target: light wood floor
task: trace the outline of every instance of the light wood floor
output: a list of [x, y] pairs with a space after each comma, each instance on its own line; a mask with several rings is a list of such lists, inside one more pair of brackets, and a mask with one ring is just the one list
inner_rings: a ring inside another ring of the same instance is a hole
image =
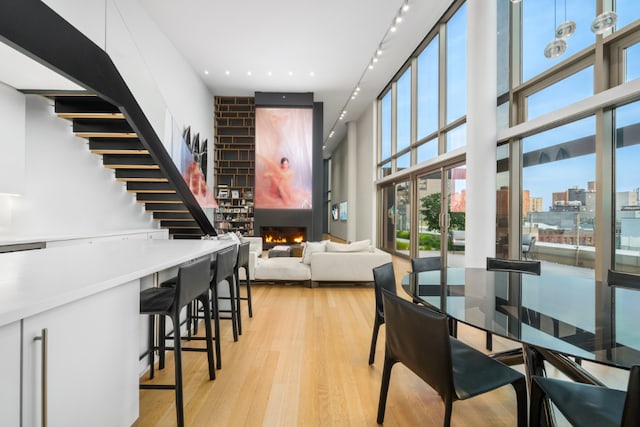
[[[185, 421], [188, 426], [376, 426], [376, 420], [384, 347], [384, 326], [380, 329], [375, 364], [368, 366], [368, 355], [373, 321], [374, 295], [372, 286], [328, 286], [312, 289], [297, 285], [254, 284], [253, 289], [254, 318], [249, 319], [245, 304], [243, 308], [243, 334], [237, 343], [232, 341], [230, 321], [222, 321], [222, 368], [213, 382], [208, 380], [205, 353], [184, 352], [184, 369]], [[443, 406], [438, 395], [404, 366], [397, 364], [393, 369], [385, 419], [385, 426], [442, 426]], [[452, 426], [515, 426], [515, 393], [507, 386], [479, 397], [454, 403]], [[174, 391], [147, 390], [140, 392], [140, 417], [135, 426], [175, 426]], [[458, 336], [478, 348], [483, 348], [484, 334], [461, 325]], [[172, 357], [170, 352], [167, 367], [154, 379], [154, 383], [173, 381]], [[395, 271], [398, 279], [410, 269], [408, 262], [395, 258]], [[498, 351], [511, 344], [495, 339], [494, 350]]]

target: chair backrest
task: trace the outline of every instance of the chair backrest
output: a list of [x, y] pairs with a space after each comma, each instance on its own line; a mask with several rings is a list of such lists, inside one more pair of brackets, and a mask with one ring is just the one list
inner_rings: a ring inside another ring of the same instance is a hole
[[630, 371], [622, 419], [621, 426], [624, 427], [633, 427], [638, 425], [638, 420], [640, 420], [640, 365], [633, 365]]
[[625, 288], [634, 289], [640, 289], [640, 275], [636, 274], [621, 272], [609, 269], [608, 272], [607, 281], [609, 286], [621, 287]]
[[221, 250], [217, 252], [216, 257], [215, 284], [219, 283], [224, 280], [232, 280], [236, 261], [236, 251], [235, 246], [231, 246]]
[[204, 258], [200, 260], [179, 268], [177, 277], [176, 288], [177, 300], [176, 304], [178, 309], [186, 305], [201, 295], [209, 290], [210, 284], [210, 262], [209, 258]]
[[523, 233], [522, 236], [522, 241], [523, 249], [526, 247], [532, 246], [534, 243], [536, 238], [535, 237], [535, 236], [530, 233]]
[[237, 259], [236, 268], [245, 267], [243, 268], [248, 269], [249, 260], [249, 256], [250, 242], [244, 242], [239, 245]]
[[508, 271], [539, 275], [541, 274], [541, 265], [540, 261], [515, 260], [496, 258], [487, 257], [487, 264], [486, 269], [490, 271]]
[[427, 307], [411, 303], [383, 289], [382, 294], [385, 314], [386, 334], [385, 357], [403, 364], [426, 382], [443, 397], [454, 394], [451, 348], [447, 316]]
[[427, 271], [440, 270], [442, 266], [441, 257], [437, 256], [438, 257], [430, 257], [412, 258], [411, 261], [412, 268], [412, 272], [420, 272]]
[[393, 264], [389, 262], [373, 268], [374, 283], [374, 287], [376, 303], [376, 308], [378, 316], [383, 316], [383, 306], [381, 289], [384, 289], [397, 295], [396, 287], [396, 283]]

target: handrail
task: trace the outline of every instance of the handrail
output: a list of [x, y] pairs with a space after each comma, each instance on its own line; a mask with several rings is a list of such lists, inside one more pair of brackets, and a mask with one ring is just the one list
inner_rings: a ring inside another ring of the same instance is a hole
[[22, 0], [18, 2], [10, 0], [0, 0], [0, 39], [17, 50], [62, 75], [115, 105], [122, 111], [144, 146], [148, 149], [152, 157], [167, 177], [204, 234], [217, 235], [215, 229], [181, 175], [154, 129], [108, 54], [44, 3], [38, 0]]

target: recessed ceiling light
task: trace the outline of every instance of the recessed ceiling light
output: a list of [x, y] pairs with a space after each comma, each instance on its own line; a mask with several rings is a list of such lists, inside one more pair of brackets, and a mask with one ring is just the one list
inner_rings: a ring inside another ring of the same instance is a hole
[[373, 60], [374, 63], [378, 62], [378, 58], [376, 57], [374, 57]]
[[397, 16], [395, 20], [396, 23], [400, 23], [402, 22], [402, 18], [401, 16]]
[[207, 75], [209, 74], [209, 71], [208, 70], [204, 70], [204, 74]]
[[369, 69], [373, 69], [374, 68], [373, 63], [370, 63], [368, 67]]
[[272, 76], [272, 72], [270, 71], [268, 71], [267, 74], [269, 77]]
[[314, 77], [315, 75], [315, 74], [312, 70], [309, 74], [309, 76]]
[[293, 76], [293, 72], [291, 71], [289, 71], [288, 74], [289, 76]]
[[406, 3], [402, 6], [402, 10], [405, 12], [409, 10], [409, 6], [408, 2], [404, 2]]
[[226, 70], [225, 73], [226, 75], [230, 75], [230, 71], [228, 70]]
[[247, 76], [251, 76], [252, 74], [251, 70], [250, 72], [249, 70], [247, 73]]
[[391, 27], [390, 30], [391, 32], [395, 32], [396, 31], [396, 27], [395, 25]]
[[376, 52], [377, 57], [378, 56], [382, 55], [383, 51], [380, 49], [379, 48]]
[[358, 87], [360, 86], [356, 87], [356, 92], [359, 92], [360, 91], [360, 87]]

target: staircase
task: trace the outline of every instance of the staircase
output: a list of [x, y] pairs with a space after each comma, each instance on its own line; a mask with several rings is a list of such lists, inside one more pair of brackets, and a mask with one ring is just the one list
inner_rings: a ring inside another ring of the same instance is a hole
[[126, 184], [127, 191], [136, 194], [136, 200], [145, 205], [145, 210], [152, 213], [154, 219], [160, 221], [160, 227], [168, 230], [172, 239], [199, 239], [206, 234], [198, 224], [165, 173], [149, 151], [143, 144], [123, 113], [114, 105], [94, 95], [73, 93], [65, 94], [45, 95], [55, 102], [55, 113], [61, 118], [71, 120], [74, 134], [88, 141], [90, 152], [102, 156], [104, 167], [114, 170], [116, 179]]

